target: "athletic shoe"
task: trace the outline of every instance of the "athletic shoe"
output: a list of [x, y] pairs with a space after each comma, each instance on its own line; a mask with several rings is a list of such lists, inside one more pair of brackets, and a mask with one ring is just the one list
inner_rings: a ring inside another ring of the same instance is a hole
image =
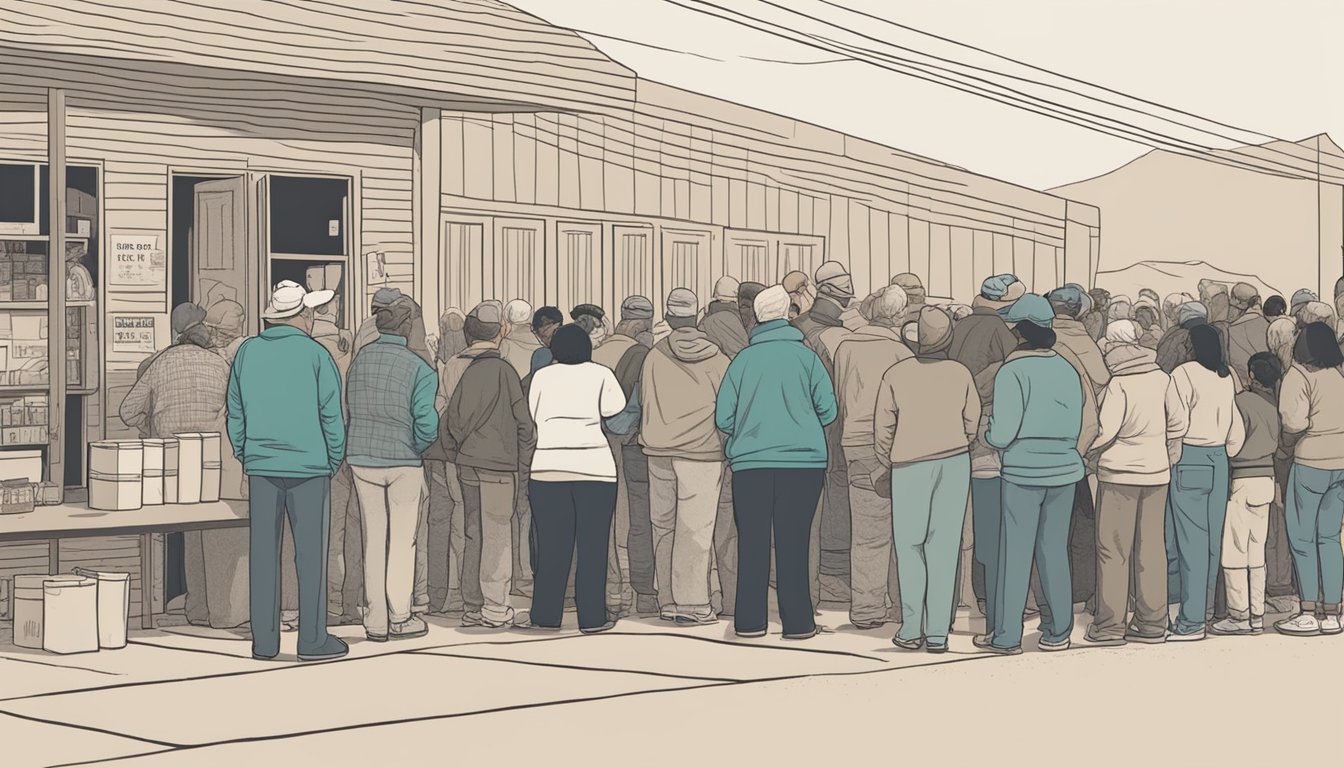
[[1292, 617], [1274, 623], [1274, 627], [1278, 633], [1293, 636], [1313, 636], [1321, 633], [1321, 624], [1312, 613], [1300, 613]]
[[921, 649], [924, 644], [923, 638], [912, 640], [906, 640], [897, 636], [892, 638], [892, 643], [897, 647], [909, 651], [916, 651]]
[[309, 651], [299, 651], [298, 656], [300, 661], [309, 662], [333, 660], [346, 656], [348, 652], [348, 645], [342, 640], [334, 636], [328, 635], [324, 643], [316, 649]]
[[1052, 643], [1042, 640], [1038, 642], [1038, 649], [1043, 652], [1060, 652], [1069, 650], [1071, 646], [1071, 640], [1066, 638], [1061, 641]]
[[580, 628], [581, 633], [588, 635], [598, 634], [606, 632], [614, 628], [617, 622], [613, 619], [597, 627], [585, 628]]
[[1340, 615], [1328, 614], [1320, 621], [1320, 631], [1322, 635], [1337, 635], [1344, 632], [1344, 626], [1341, 625]]
[[1250, 620], [1239, 620], [1231, 618], [1226, 618], [1209, 626], [1209, 630], [1212, 634], [1222, 636], [1234, 636], [1258, 634], [1262, 629], [1258, 631], [1253, 627]]
[[393, 623], [390, 628], [389, 635], [390, 639], [396, 639], [401, 640], [422, 637], [428, 634], [428, 627], [425, 621], [417, 616], [413, 616], [405, 622]]

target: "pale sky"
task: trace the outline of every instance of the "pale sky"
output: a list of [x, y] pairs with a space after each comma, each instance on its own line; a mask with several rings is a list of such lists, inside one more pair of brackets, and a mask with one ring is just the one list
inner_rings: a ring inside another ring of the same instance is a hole
[[[1344, 105], [1335, 82], [1344, 64], [1337, 33], [1344, 28], [1344, 3], [1330, 0], [841, 0], [836, 3], [1237, 127], [1295, 141], [1324, 131], [1344, 140]], [[589, 39], [642, 77], [801, 119], [1002, 179], [1043, 189], [1102, 174], [1146, 152], [1147, 148], [859, 62], [793, 64], [758, 61], [824, 62], [838, 56], [678, 7], [668, 0], [509, 0], [513, 5], [563, 27], [645, 43], [640, 45], [594, 36]], [[768, 0], [831, 21], [888, 43], [1013, 73], [1030, 74], [1011, 65], [869, 19], [861, 19], [818, 0]], [[896, 56], [910, 55], [789, 14], [760, 0], [710, 0], [716, 5]], [[1222, 147], [1269, 140], [1216, 128], [1233, 142], [1164, 125], [1179, 138]], [[1085, 108], [1075, 96], [1036, 89], [1038, 93]], [[1157, 128], [1159, 122], [1111, 111], [1142, 127]]]

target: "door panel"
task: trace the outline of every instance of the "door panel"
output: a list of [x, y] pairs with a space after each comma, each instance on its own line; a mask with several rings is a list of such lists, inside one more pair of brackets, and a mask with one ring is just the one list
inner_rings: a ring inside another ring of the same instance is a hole
[[442, 236], [440, 242], [443, 288], [441, 304], [444, 308], [457, 308], [466, 314], [483, 298], [485, 287], [487, 241], [493, 232], [485, 220], [475, 220], [451, 218], [444, 216], [442, 220]]
[[651, 296], [657, 312], [669, 292], [677, 288], [685, 288], [693, 291], [702, 302], [706, 301], [712, 291], [712, 236], [709, 232], [677, 230], [664, 230], [662, 234], [662, 282], [657, 291], [657, 296]]
[[258, 308], [249, 296], [246, 201], [247, 182], [243, 176], [197, 183], [194, 188], [194, 215], [192, 239], [192, 301], [206, 308], [217, 301], [225, 299], [236, 301], [244, 308], [244, 318], [255, 318]]
[[535, 305], [545, 301], [545, 271], [544, 266], [545, 248], [544, 225], [543, 221], [496, 219], [494, 256], [496, 268], [496, 279], [493, 294], [487, 297], [506, 303], [519, 297]]
[[558, 263], [554, 279], [547, 281], [547, 298], [555, 297], [558, 307], [565, 312], [582, 303], [602, 303], [602, 226], [597, 224], [559, 222], [557, 226]]
[[734, 275], [742, 282], [758, 282], [768, 286], [777, 283], [783, 275], [779, 268], [779, 255], [771, 240], [763, 238], [736, 236], [732, 236], [727, 239], [725, 250], [728, 274]]
[[614, 283], [608, 312], [618, 314], [615, 310], [625, 298], [635, 295], [651, 296], [655, 289], [652, 253], [652, 229], [647, 227], [627, 226], [613, 226], [612, 242], [614, 269]]

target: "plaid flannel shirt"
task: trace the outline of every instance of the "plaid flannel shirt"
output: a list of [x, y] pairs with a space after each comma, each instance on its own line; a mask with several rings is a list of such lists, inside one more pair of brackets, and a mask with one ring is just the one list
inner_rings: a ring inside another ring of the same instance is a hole
[[435, 409], [435, 397], [438, 386], [438, 377], [434, 370], [406, 346], [406, 339], [383, 334], [378, 340], [361, 349], [350, 366], [346, 392], [348, 423], [347, 458], [352, 466], [375, 467], [417, 466], [422, 462], [421, 455], [438, 438], [439, 416]]
[[127, 426], [139, 429], [143, 437], [170, 437], [179, 432], [222, 432], [230, 367], [221, 356], [214, 352], [189, 343], [181, 343], [166, 349], [154, 357], [151, 364], [122, 401], [118, 414]]

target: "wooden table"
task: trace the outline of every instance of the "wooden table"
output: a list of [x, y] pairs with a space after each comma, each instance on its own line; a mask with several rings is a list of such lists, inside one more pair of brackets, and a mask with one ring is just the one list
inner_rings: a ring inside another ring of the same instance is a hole
[[97, 511], [83, 505], [69, 504], [37, 507], [33, 512], [0, 516], [0, 542], [48, 541], [49, 573], [59, 573], [59, 547], [61, 539], [72, 538], [129, 535], [140, 535], [141, 620], [143, 628], [153, 628], [153, 587], [152, 538], [154, 534], [241, 527], [248, 526], [248, 506], [246, 501], [225, 500], [191, 505], [156, 505], [130, 511]]

